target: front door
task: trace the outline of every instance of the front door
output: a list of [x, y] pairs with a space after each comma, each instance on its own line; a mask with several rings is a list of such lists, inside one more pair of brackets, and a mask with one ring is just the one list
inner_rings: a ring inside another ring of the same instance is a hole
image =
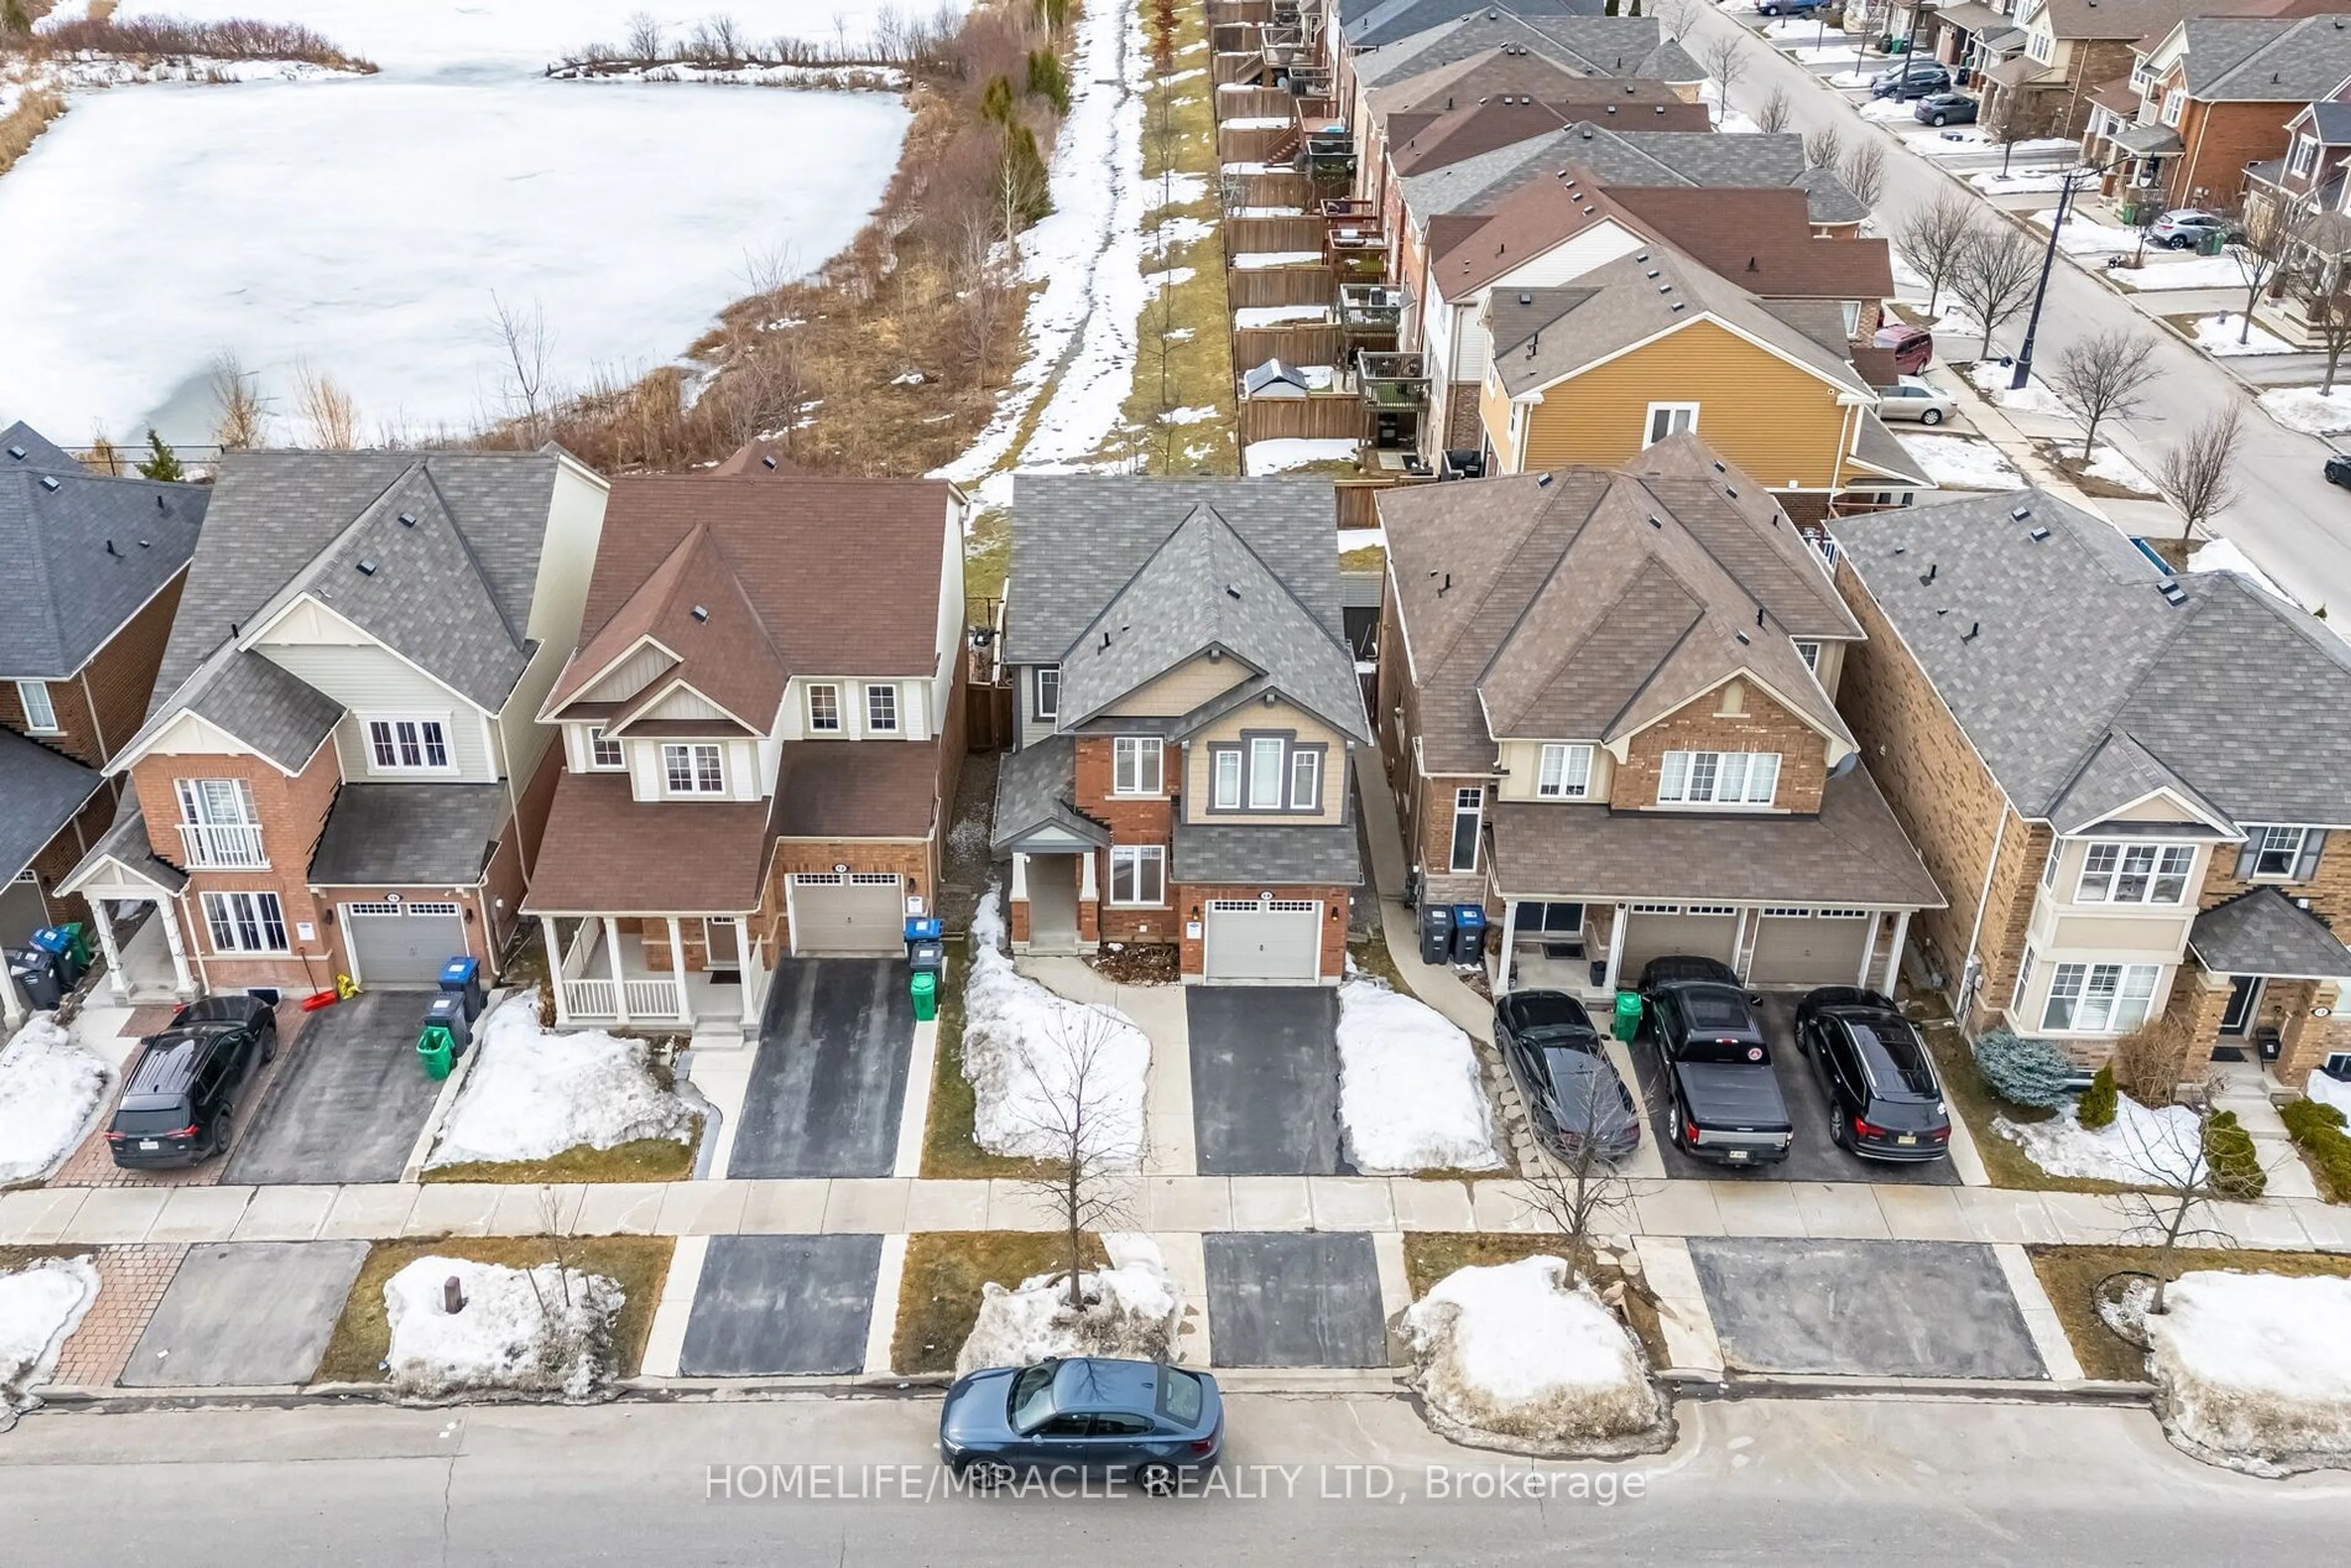
[[2260, 976], [2237, 976], [2231, 977], [2231, 991], [2219, 1032], [2223, 1039], [2244, 1039], [2251, 1034], [2257, 1013], [2262, 981]]

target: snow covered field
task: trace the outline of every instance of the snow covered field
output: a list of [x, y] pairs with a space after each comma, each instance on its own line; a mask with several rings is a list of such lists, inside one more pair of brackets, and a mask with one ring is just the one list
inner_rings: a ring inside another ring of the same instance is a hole
[[1364, 1174], [1396, 1174], [1426, 1169], [1494, 1169], [1500, 1166], [1475, 1050], [1467, 1035], [1436, 1009], [1374, 979], [1352, 979], [1341, 987], [1337, 1040], [1341, 1060], [1341, 1115], [1353, 1161]]
[[[632, 371], [674, 360], [744, 287], [745, 256], [786, 246], [809, 268], [844, 246], [881, 196], [910, 119], [895, 99], [869, 94], [548, 81], [539, 71], [569, 47], [622, 41], [631, 12], [650, 9], [673, 35], [710, 13], [683, 0], [281, 0], [266, 16], [310, 26], [382, 68], [376, 77], [142, 86], [75, 96], [68, 113], [0, 183], [0, 294], [12, 300], [10, 352], [0, 356], [0, 402], [73, 437], [100, 427], [123, 437], [154, 422], [170, 440], [208, 441], [212, 409], [201, 382], [214, 353], [233, 349], [286, 411], [298, 363], [331, 375], [356, 398], [366, 431], [468, 424], [498, 402], [491, 294], [544, 310], [557, 381], [578, 382], [601, 366]], [[753, 0], [728, 7], [748, 37], [831, 37], [834, 7], [810, 0]], [[250, 0], [157, 0], [156, 9], [201, 20], [255, 12]], [[853, 28], [878, 12], [880, 0], [852, 0], [841, 9]], [[821, 160], [784, 152], [823, 146]]]
[[107, 1090], [110, 1075], [99, 1058], [74, 1042], [50, 1015], [35, 1015], [0, 1051], [0, 1186], [44, 1176], [78, 1145]]
[[1994, 1131], [2019, 1145], [2043, 1170], [2054, 1176], [2097, 1179], [2143, 1186], [2185, 1177], [2199, 1165], [2197, 1120], [2193, 1111], [2177, 1106], [2150, 1109], [2122, 1094], [2116, 1097], [2116, 1118], [2105, 1127], [2092, 1130], [2080, 1125], [2074, 1104], [2067, 1103], [2047, 1121], [2020, 1124], [2002, 1117], [1994, 1119]]
[[591, 1030], [560, 1034], [540, 1030], [536, 992], [511, 998], [489, 1016], [475, 1061], [426, 1166], [542, 1159], [581, 1146], [607, 1149], [637, 1140], [669, 1139], [682, 1144], [691, 1141], [698, 1113], [682, 1096], [661, 1087], [649, 1074], [646, 1044]]
[[98, 1293], [100, 1280], [88, 1258], [40, 1259], [19, 1270], [0, 1274], [0, 1434], [11, 1429], [18, 1416], [40, 1403], [33, 1389], [48, 1380], [64, 1341], [71, 1335]]
[[2160, 1390], [2157, 1407], [2175, 1442], [2205, 1458], [2258, 1474], [2275, 1476], [2310, 1468], [2351, 1466], [2351, 1279], [2195, 1270], [2168, 1288], [2165, 1313], [2145, 1318], [2151, 1345], [2149, 1365]]
[[2351, 382], [2340, 383], [2331, 393], [2322, 394], [2316, 387], [2282, 388], [2260, 393], [2256, 401], [2271, 418], [2285, 428], [2305, 434], [2325, 434], [2351, 430]]

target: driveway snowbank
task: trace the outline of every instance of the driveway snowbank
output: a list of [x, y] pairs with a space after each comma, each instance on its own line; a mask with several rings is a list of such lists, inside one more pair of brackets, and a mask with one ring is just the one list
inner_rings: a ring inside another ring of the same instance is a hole
[[1165, 1362], [1172, 1360], [1185, 1303], [1180, 1291], [1165, 1273], [1155, 1247], [1141, 1238], [1105, 1237], [1113, 1266], [1080, 1273], [1083, 1311], [1070, 1309], [1067, 1273], [1054, 1272], [1029, 1277], [1014, 1291], [991, 1282], [986, 1284], [976, 1326], [956, 1357], [956, 1376], [989, 1367], [1026, 1365], [1049, 1357], [1088, 1356]]
[[1358, 1167], [1366, 1175], [1405, 1173], [1424, 1169], [1497, 1169], [1500, 1165], [1475, 1050], [1467, 1035], [1436, 1009], [1374, 979], [1356, 978], [1341, 986], [1337, 1040], [1341, 1059], [1341, 1113], [1350, 1150]]
[[[393, 1391], [403, 1398], [435, 1400], [470, 1393], [511, 1392], [561, 1395], [568, 1402], [590, 1400], [608, 1385], [613, 1374], [612, 1330], [624, 1297], [611, 1279], [548, 1263], [528, 1270], [430, 1255], [399, 1270], [382, 1287], [390, 1328], [389, 1374]], [[463, 1306], [455, 1315], [444, 1311], [444, 1284], [454, 1275], [460, 1282]]]
[[0, 1275], [0, 1433], [11, 1429], [20, 1415], [38, 1406], [40, 1400], [33, 1391], [50, 1378], [64, 1341], [73, 1333], [99, 1290], [99, 1278], [88, 1258], [40, 1259], [19, 1270]]
[[78, 1145], [109, 1084], [109, 1072], [99, 1057], [77, 1044], [51, 1015], [34, 1015], [0, 1052], [0, 1186], [44, 1177]]
[[579, 1146], [607, 1149], [642, 1139], [691, 1142], [700, 1111], [682, 1095], [661, 1085], [653, 1075], [646, 1044], [593, 1030], [558, 1034], [540, 1028], [535, 994], [512, 998], [489, 1015], [476, 1061], [426, 1165], [435, 1167], [475, 1162], [508, 1162], [546, 1158]]
[[2351, 1280], [2331, 1277], [2297, 1278], [2262, 1273], [2199, 1271], [2185, 1275], [2168, 1288], [2165, 1313], [2145, 1319], [2150, 1343], [2149, 1366], [2158, 1386], [2158, 1410], [2174, 1443], [2202, 1459], [2260, 1475], [2277, 1476], [2312, 1469], [2351, 1467]]

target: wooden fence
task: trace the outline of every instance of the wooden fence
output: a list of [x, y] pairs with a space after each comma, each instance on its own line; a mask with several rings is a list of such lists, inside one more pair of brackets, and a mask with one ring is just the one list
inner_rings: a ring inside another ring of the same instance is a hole
[[1247, 253], [1286, 252], [1322, 252], [1325, 225], [1321, 218], [1312, 216], [1283, 217], [1227, 217], [1222, 224], [1226, 257]]
[[1294, 365], [1338, 365], [1345, 352], [1346, 338], [1343, 329], [1334, 325], [1306, 323], [1302, 324], [1235, 329], [1232, 337], [1236, 373], [1276, 358]]
[[1247, 398], [1238, 402], [1239, 440], [1244, 444], [1270, 439], [1364, 440], [1369, 430], [1366, 411], [1359, 396], [1351, 392], [1311, 394], [1302, 398]]
[[1317, 264], [1231, 270], [1228, 276], [1228, 302], [1233, 308], [1313, 305], [1337, 305], [1336, 281], [1329, 267]]
[[[1377, 508], [1379, 495], [1405, 485], [1430, 483], [1434, 479], [1385, 475], [1343, 478], [1334, 482], [1336, 525], [1340, 529], [1372, 528], [1381, 523]], [[1339, 547], [1343, 554], [1352, 547], [1342, 534]]]
[[1301, 173], [1271, 173], [1228, 176], [1223, 180], [1229, 207], [1282, 207], [1298, 209], [1301, 214], [1311, 214], [1319, 195], [1312, 180]]
[[1294, 117], [1298, 100], [1291, 93], [1279, 89], [1257, 88], [1235, 88], [1218, 92], [1216, 102], [1217, 116], [1219, 120], [1278, 116], [1287, 119]]

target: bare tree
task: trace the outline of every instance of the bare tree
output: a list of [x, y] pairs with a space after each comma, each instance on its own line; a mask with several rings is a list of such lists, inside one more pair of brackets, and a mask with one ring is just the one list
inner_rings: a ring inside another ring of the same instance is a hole
[[2135, 1119], [2122, 1142], [2123, 1157], [2142, 1180], [2146, 1189], [2120, 1192], [2113, 1199], [2124, 1220], [2126, 1241], [2157, 1249], [2156, 1281], [2149, 1314], [2162, 1315], [2178, 1249], [2182, 1246], [2234, 1246], [2234, 1238], [2216, 1223], [2211, 1206], [2218, 1201], [2242, 1201], [2260, 1197], [2267, 1178], [2252, 1155], [2214, 1160], [2216, 1134], [2221, 1134], [2219, 1079], [2208, 1079], [2180, 1103], [2192, 1115]]
[[357, 405], [350, 394], [328, 373], [302, 364], [297, 367], [298, 407], [310, 434], [310, 444], [319, 450], [350, 451], [359, 444], [360, 423]]
[[722, 13], [712, 17], [702, 26], [710, 47], [722, 62], [731, 67], [743, 59], [743, 43], [740, 26], [731, 16]]
[[1894, 252], [1929, 285], [1928, 314], [1935, 314], [1941, 288], [1949, 282], [1959, 253], [1978, 215], [1975, 202], [1955, 189], [1944, 188], [1930, 204], [1911, 208], [1896, 221], [1890, 237]]
[[1834, 169], [1841, 161], [1844, 146], [1843, 134], [1834, 123], [1824, 123], [1805, 133], [1802, 144], [1805, 166], [1813, 168]]
[[1836, 167], [1838, 180], [1866, 207], [1875, 208], [1884, 186], [1886, 149], [1884, 142], [1870, 137], [1854, 145], [1844, 153]]
[[2332, 261], [2304, 283], [2299, 292], [2305, 318], [2319, 339], [2319, 346], [2326, 358], [2325, 372], [2318, 392], [2321, 396], [2333, 395], [2341, 360], [2351, 346], [2351, 268]]
[[789, 241], [780, 240], [758, 248], [745, 247], [743, 271], [747, 297], [771, 304], [785, 287], [800, 279], [806, 270], [799, 264], [796, 247]]
[[1975, 223], [1958, 248], [1949, 282], [1955, 297], [1981, 327], [1985, 352], [1990, 353], [1991, 339], [2000, 328], [2019, 314], [2030, 298], [2041, 260], [2039, 250], [2024, 234], [2007, 222]]
[[1629, 1125], [1635, 1130], [1646, 1118], [1646, 1096], [1636, 1082], [1626, 1085], [1635, 1099], [1629, 1110], [1618, 1096], [1616, 1082], [1597, 1072], [1563, 1079], [1552, 1102], [1527, 1109], [1548, 1119], [1558, 1134], [1562, 1153], [1540, 1152], [1521, 1178], [1519, 1199], [1527, 1214], [1556, 1229], [1562, 1238], [1571, 1270], [1578, 1277], [1589, 1277], [1593, 1265], [1593, 1238], [1604, 1229], [1632, 1229], [1609, 1223], [1627, 1214], [1639, 1192], [1634, 1180], [1610, 1151], [1611, 1141]]
[[1748, 63], [1743, 30], [1717, 34], [1700, 45], [1698, 52], [1700, 62], [1719, 85], [1720, 99], [1717, 120], [1719, 124], [1730, 111], [1730, 94], [1735, 84], [1745, 73]]
[[2240, 335], [2240, 344], [2249, 341], [2252, 313], [2263, 289], [2278, 277], [2301, 247], [2312, 223], [2311, 204], [2304, 199], [2280, 199], [2250, 204], [2245, 211], [2242, 237], [2229, 247], [2244, 281], [2246, 300]]
[[2105, 417], [2126, 417], [2142, 403], [2141, 392], [2160, 372], [2152, 359], [2157, 346], [2153, 334], [2119, 328], [2078, 340], [2064, 348], [2048, 380], [2051, 390], [2066, 409], [2085, 423], [2083, 459], [2090, 458], [2096, 429]]
[[1778, 134], [1786, 131], [1792, 119], [1792, 106], [1785, 87], [1775, 84], [1770, 93], [1757, 110], [1754, 117], [1760, 131], [1768, 134]]
[[246, 371], [234, 350], [221, 350], [213, 360], [209, 379], [215, 403], [214, 442], [226, 451], [260, 446], [266, 436], [268, 413], [267, 402], [260, 392], [257, 373]]
[[2201, 419], [2186, 435], [2170, 445], [2159, 458], [2153, 476], [2167, 498], [2183, 514], [2182, 546], [2189, 544], [2197, 529], [2236, 497], [2235, 466], [2243, 427], [2242, 403], [2232, 400]]
[[492, 324], [505, 356], [501, 391], [507, 418], [518, 422], [518, 440], [524, 449], [536, 449], [545, 442], [552, 340], [539, 303], [535, 298], [527, 308], [510, 306], [494, 291]]
[[1133, 1224], [1133, 1176], [1141, 1165], [1144, 1137], [1131, 1109], [1117, 1102], [1112, 1053], [1124, 1025], [1099, 1006], [1057, 1008], [1053, 1022], [1040, 1036], [1024, 1040], [1016, 1052], [1021, 1069], [1036, 1084], [1018, 1132], [1017, 1145], [1033, 1156], [1037, 1174], [1015, 1184], [1049, 1207], [1066, 1243], [1071, 1308], [1081, 1312], [1084, 1302], [1080, 1276], [1085, 1265], [1084, 1241], [1087, 1235]]
[[663, 29], [658, 20], [650, 13], [639, 11], [628, 17], [626, 49], [632, 59], [649, 62], [660, 60], [663, 54]]
[[1667, 37], [1677, 42], [1684, 40], [1696, 24], [1697, 17], [1708, 8], [1698, 0], [1663, 0], [1656, 12]]

